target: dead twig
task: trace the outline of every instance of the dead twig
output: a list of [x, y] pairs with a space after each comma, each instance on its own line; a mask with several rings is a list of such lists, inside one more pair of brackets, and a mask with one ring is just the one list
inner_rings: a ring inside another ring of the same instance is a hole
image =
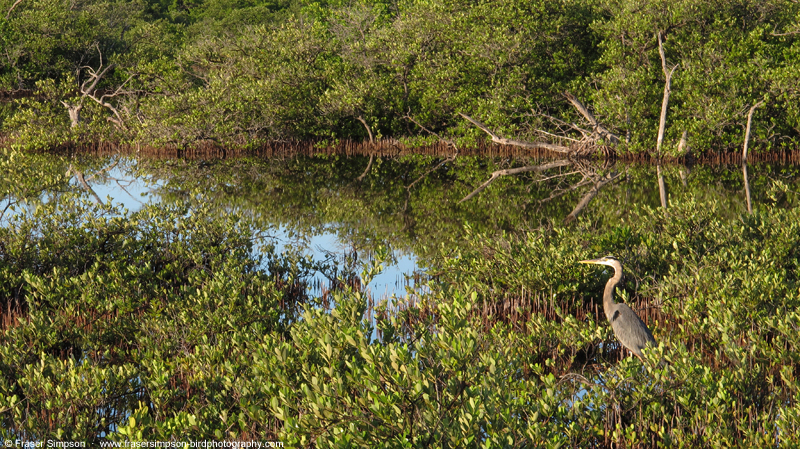
[[[539, 115], [548, 119], [559, 128], [566, 127], [573, 130], [578, 131], [582, 135], [584, 140], [590, 139], [593, 132], [580, 127], [573, 123], [569, 123], [565, 121], [541, 112], [532, 111], [535, 115]], [[562, 138], [562, 136], [558, 136], [556, 137]], [[566, 136], [563, 137], [566, 138]]]

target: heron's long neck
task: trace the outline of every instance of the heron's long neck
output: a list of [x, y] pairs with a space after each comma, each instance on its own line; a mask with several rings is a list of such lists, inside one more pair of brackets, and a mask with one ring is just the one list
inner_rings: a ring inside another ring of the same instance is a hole
[[615, 274], [608, 281], [605, 287], [603, 299], [603, 303], [604, 311], [609, 321], [613, 320], [612, 312], [613, 308], [612, 306], [616, 304], [613, 298], [614, 290], [617, 285], [621, 281], [622, 277], [622, 270], [615, 269]]

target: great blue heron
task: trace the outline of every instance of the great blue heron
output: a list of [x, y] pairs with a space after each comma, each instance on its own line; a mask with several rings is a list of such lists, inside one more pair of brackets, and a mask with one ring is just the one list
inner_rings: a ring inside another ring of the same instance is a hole
[[648, 346], [656, 346], [655, 340], [651, 332], [637, 314], [627, 305], [623, 303], [616, 303], [613, 298], [615, 288], [623, 276], [623, 270], [621, 262], [613, 257], [607, 256], [596, 259], [579, 261], [579, 263], [604, 265], [613, 267], [615, 271], [614, 275], [608, 281], [605, 287], [603, 298], [603, 306], [605, 314], [611, 325], [615, 335], [621, 344], [643, 360], [642, 349]]

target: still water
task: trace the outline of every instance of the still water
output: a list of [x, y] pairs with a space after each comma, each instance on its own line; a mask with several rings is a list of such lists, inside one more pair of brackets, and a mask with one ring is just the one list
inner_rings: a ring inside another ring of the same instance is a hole
[[[262, 234], [268, 235], [278, 252], [296, 251], [315, 261], [330, 261], [332, 266], [344, 266], [357, 274], [379, 245], [390, 249], [391, 256], [382, 273], [367, 286], [376, 299], [404, 294], [435, 261], [432, 257], [441, 245], [456, 245], [466, 230], [486, 233], [519, 232], [553, 224], [589, 221], [594, 225], [611, 227], [626, 223], [630, 211], [639, 208], [671, 207], [682, 202], [717, 203], [729, 218], [754, 212], [767, 205], [796, 207], [800, 172], [797, 167], [764, 163], [747, 166], [735, 165], [656, 166], [605, 162], [464, 157], [444, 163], [432, 157], [376, 158], [367, 172], [368, 157], [324, 157], [265, 159], [187, 160], [183, 159], [87, 158], [72, 161], [75, 171], [84, 175], [84, 184], [76, 174], [70, 182], [97, 201], [119, 203], [132, 212], [148, 203], [185, 201], [211, 203], [221, 215], [235, 210], [252, 217]], [[308, 282], [314, 295], [329, 288], [331, 280], [345, 273], [319, 272]]]

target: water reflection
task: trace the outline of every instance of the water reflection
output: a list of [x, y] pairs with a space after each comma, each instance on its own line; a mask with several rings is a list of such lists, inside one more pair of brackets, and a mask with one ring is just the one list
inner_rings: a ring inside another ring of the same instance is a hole
[[[606, 161], [603, 167], [594, 166], [583, 160], [574, 161], [565, 159], [538, 165], [531, 165], [510, 169], [503, 169], [492, 172], [488, 180], [476, 188], [460, 201], [460, 203], [473, 199], [498, 179], [504, 176], [517, 175], [524, 173], [534, 173], [540, 178], [536, 181], [544, 181], [566, 176], [578, 174], [582, 177], [569, 186], [554, 188], [552, 195], [540, 201], [549, 201], [570, 191], [583, 189], [584, 193], [579, 199], [570, 213], [565, 217], [564, 222], [569, 223], [576, 220], [581, 213], [597, 195], [603, 187], [616, 181], [622, 174], [614, 167]], [[659, 201], [661, 208], [667, 209], [669, 204], [666, 181], [661, 163], [655, 165]], [[752, 214], [752, 202], [747, 167], [747, 163], [743, 161], [742, 166], [743, 180], [747, 212]], [[680, 166], [677, 168], [683, 190], [689, 190], [689, 176], [692, 169], [688, 166]], [[575, 169], [564, 173], [555, 174], [549, 173], [554, 169], [561, 170], [565, 168]], [[625, 201], [630, 202], [631, 189], [625, 189]], [[623, 170], [627, 176], [628, 170], [625, 166]], [[626, 176], [624, 179], [631, 179]]]
[[742, 162], [742, 167], [744, 182], [745, 196], [746, 200], [747, 212], [752, 214], [752, 206], [750, 188], [748, 176], [747, 166], [747, 162]]
[[663, 209], [667, 209], [668, 207], [666, 187], [660, 163], [656, 165], [657, 172], [657, 176], [660, 202]]
[[[308, 279], [309, 293], [315, 296], [322, 297], [337, 289], [342, 281], [358, 279], [361, 268], [365, 263], [369, 263], [374, 255], [370, 253], [361, 253], [341, 241], [334, 232], [324, 232], [305, 240], [295, 238], [292, 230], [281, 226], [271, 233], [276, 244], [276, 252], [280, 254], [290, 252], [298, 252], [325, 267], [316, 272]], [[384, 270], [366, 285], [357, 285], [376, 300], [390, 299], [393, 294], [402, 295], [407, 288], [416, 289], [422, 278], [418, 272], [418, 262], [415, 254], [399, 254], [386, 261]], [[354, 286], [355, 282], [347, 282]]]
[[147, 202], [203, 201], [217, 207], [221, 214], [236, 210], [252, 218], [261, 231], [268, 232], [285, 241], [284, 245], [302, 246], [312, 258], [321, 259], [332, 253], [354, 250], [366, 257], [379, 245], [392, 248], [394, 261], [380, 283], [370, 287], [374, 294], [404, 293], [402, 279], [436, 263], [433, 259], [443, 244], [455, 252], [465, 231], [485, 233], [517, 232], [555, 223], [574, 222], [583, 217], [595, 226], [614, 226], [624, 222], [639, 208], [675, 207], [685, 201], [720, 203], [724, 212], [731, 217], [753, 210], [756, 204], [775, 204], [782, 207], [795, 207], [799, 171], [796, 167], [760, 163], [752, 167], [752, 180], [747, 166], [653, 166], [604, 161], [586, 161], [464, 157], [443, 159], [407, 156], [394, 158], [328, 157], [312, 158], [200, 160], [118, 159], [76, 161], [70, 168], [73, 184], [101, 202], [106, 196], [134, 211]]
[[97, 170], [92, 170], [91, 175], [85, 175], [82, 170], [70, 164], [67, 171], [68, 176], [72, 176], [77, 187], [82, 188], [94, 198], [98, 203], [103, 204], [103, 197], [114, 203], [121, 204], [130, 211], [136, 211], [146, 204], [160, 202], [158, 190], [164, 187], [164, 180], [149, 180], [141, 177], [132, 171], [132, 160], [124, 159], [111, 159], [108, 164]]

